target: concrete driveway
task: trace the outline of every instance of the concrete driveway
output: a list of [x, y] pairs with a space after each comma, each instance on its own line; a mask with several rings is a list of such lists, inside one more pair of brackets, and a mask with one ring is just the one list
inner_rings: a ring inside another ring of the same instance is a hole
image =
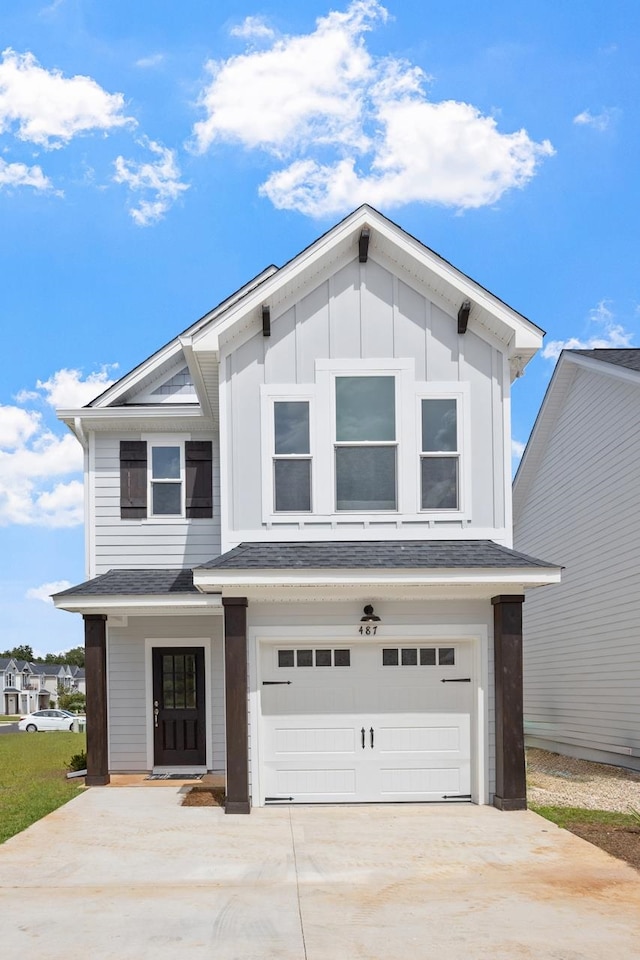
[[299, 807], [255, 810], [250, 817], [226, 817], [219, 808], [183, 808], [174, 785], [160, 788], [93, 788], [0, 847], [0, 892], [3, 956], [38, 956], [53, 960], [123, 960], [203, 958], [214, 960], [463, 960], [607, 960], [640, 957], [640, 874], [594, 847], [530, 813], [507, 813], [471, 806], [407, 806]]

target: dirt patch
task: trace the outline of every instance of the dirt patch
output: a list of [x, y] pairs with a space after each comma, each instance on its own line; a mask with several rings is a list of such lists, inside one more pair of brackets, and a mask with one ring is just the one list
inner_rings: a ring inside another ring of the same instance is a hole
[[185, 794], [182, 805], [191, 807], [196, 806], [224, 806], [225, 798], [225, 794], [224, 789], [201, 786], [194, 786]]
[[565, 828], [571, 832], [605, 851], [613, 856], [623, 860], [640, 872], [640, 828], [631, 827], [620, 825], [610, 825], [575, 822]]

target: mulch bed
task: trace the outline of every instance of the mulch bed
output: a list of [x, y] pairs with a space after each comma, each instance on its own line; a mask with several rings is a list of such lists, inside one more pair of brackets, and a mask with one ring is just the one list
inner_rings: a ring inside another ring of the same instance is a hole
[[609, 825], [590, 823], [574, 823], [566, 828], [576, 835], [602, 849], [613, 856], [625, 861], [640, 872], [640, 827], [633, 827], [621, 825]]
[[196, 806], [224, 806], [225, 797], [225, 793], [223, 788], [195, 786], [186, 793], [183, 800], [182, 805], [191, 807]]

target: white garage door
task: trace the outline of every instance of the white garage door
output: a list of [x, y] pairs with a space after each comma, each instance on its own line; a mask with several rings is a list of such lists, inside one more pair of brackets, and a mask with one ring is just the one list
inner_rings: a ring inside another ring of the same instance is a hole
[[470, 644], [428, 641], [372, 644], [263, 644], [261, 652], [261, 764], [264, 801], [323, 802], [439, 801], [470, 798], [470, 722], [473, 699]]

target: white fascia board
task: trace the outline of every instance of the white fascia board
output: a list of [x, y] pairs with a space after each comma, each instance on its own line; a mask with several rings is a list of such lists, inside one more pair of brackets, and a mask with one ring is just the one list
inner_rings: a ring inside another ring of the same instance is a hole
[[187, 597], [178, 597], [170, 595], [145, 595], [75, 596], [70, 596], [53, 601], [56, 608], [69, 612], [90, 613], [106, 613], [120, 611], [124, 614], [132, 615], [139, 611], [147, 613], [155, 607], [164, 613], [169, 608], [186, 613], [191, 611], [214, 615], [223, 613], [221, 595], [204, 595], [196, 596], [192, 594]]
[[563, 361], [585, 369], [591, 372], [607, 376], [619, 380], [635, 384], [636, 386], [640, 384], [640, 372], [607, 361], [575, 354], [568, 350], [562, 353], [561, 357]]
[[304, 571], [268, 571], [264, 570], [248, 571], [194, 570], [193, 574], [194, 584], [201, 591], [213, 590], [217, 592], [229, 588], [250, 587], [314, 587], [369, 586], [373, 589], [377, 586], [439, 586], [444, 585], [459, 586], [491, 584], [502, 587], [517, 585], [535, 587], [559, 583], [561, 579], [561, 567], [551, 567], [531, 568], [480, 568], [446, 568], [426, 571], [393, 569], [385, 570], [357, 569], [351, 570], [311, 569]]
[[389, 260], [401, 263], [403, 259], [410, 258], [420, 271], [428, 270], [456, 291], [455, 300], [472, 299], [480, 317], [485, 310], [505, 327], [505, 340], [509, 341], [509, 355], [521, 353], [526, 361], [541, 347], [543, 331], [421, 243], [387, 220], [370, 207], [364, 206], [327, 233], [262, 284], [260, 288], [233, 305], [214, 327], [200, 330], [193, 338], [195, 351], [220, 351], [220, 336], [239, 323], [246, 323], [249, 315], [257, 324], [259, 309], [283, 286], [289, 286], [304, 279], [304, 272], [312, 270], [314, 279], [321, 260], [330, 256], [336, 258], [353, 245], [353, 256], [357, 256], [357, 240], [361, 229], [366, 226], [372, 230], [370, 253], [380, 249]]
[[188, 369], [194, 384], [199, 401], [205, 415], [209, 417], [213, 416], [211, 400], [208, 395], [198, 359], [193, 348], [193, 338], [189, 336], [179, 338]]
[[174, 405], [165, 404], [149, 406], [113, 407], [69, 409], [61, 408], [56, 410], [56, 417], [67, 424], [77, 437], [77, 430], [80, 425], [84, 429], [108, 429], [118, 421], [130, 424], [129, 429], [135, 426], [135, 421], [142, 421], [148, 430], [150, 421], [178, 420], [182, 421], [207, 419], [203, 410], [198, 406]]

